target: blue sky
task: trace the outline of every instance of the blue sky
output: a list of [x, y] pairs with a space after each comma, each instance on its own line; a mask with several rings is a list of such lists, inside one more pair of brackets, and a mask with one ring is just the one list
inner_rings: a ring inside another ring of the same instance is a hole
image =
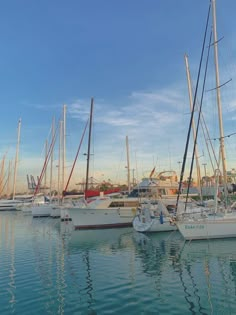
[[[11, 0], [1, 4], [0, 17], [0, 38], [1, 44], [0, 57], [0, 80], [1, 126], [0, 150], [1, 158], [7, 151], [7, 160], [14, 159], [17, 134], [18, 118], [22, 119], [18, 180], [26, 186], [26, 174], [39, 175], [43, 166], [44, 144], [49, 135], [53, 115], [58, 120], [62, 112], [63, 103], [67, 105], [67, 145], [66, 156], [67, 174], [70, 169], [80, 141], [85, 122], [89, 114], [91, 97], [94, 96], [94, 114], [91, 174], [98, 180], [110, 179], [114, 182], [124, 182], [126, 178], [126, 158], [125, 137], [129, 136], [130, 167], [135, 170], [135, 178], [139, 179], [150, 172], [154, 165], [158, 171], [173, 169], [178, 170], [178, 161], [182, 161], [184, 147], [189, 120], [189, 103], [184, 58], [184, 54], [188, 53], [192, 79], [196, 84], [196, 80], [209, 1], [169, 0], [131, 0], [127, 1], [89, 0], [53, 1]], [[232, 80], [222, 92], [222, 97], [225, 127], [225, 134], [230, 134], [236, 131], [235, 124], [235, 66], [234, 55], [236, 48], [234, 15], [236, 4], [234, 0], [217, 0], [217, 14], [218, 38], [224, 37], [219, 46], [221, 64], [223, 69], [220, 73], [222, 83], [232, 78]], [[85, 157], [81, 154], [87, 151], [87, 135], [86, 135], [73, 178], [74, 183], [80, 181], [85, 177]], [[217, 135], [216, 114], [210, 107], [206, 107], [206, 118], [213, 136]], [[229, 148], [227, 154], [229, 168], [234, 167], [235, 159], [235, 137], [231, 136], [226, 143]], [[207, 159], [205, 151], [200, 151], [202, 156], [200, 163], [205, 163]], [[215, 85], [213, 76], [207, 83], [210, 89]], [[209, 93], [206, 98], [209, 102], [214, 100], [213, 93]], [[55, 152], [55, 166], [57, 163], [57, 152]]]

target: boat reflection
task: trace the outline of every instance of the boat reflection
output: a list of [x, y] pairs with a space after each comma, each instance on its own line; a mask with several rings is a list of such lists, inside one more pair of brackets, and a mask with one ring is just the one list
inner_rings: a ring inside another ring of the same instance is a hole
[[[7, 216], [5, 212], [0, 218], [0, 242], [1, 268], [0, 277], [1, 281], [0, 290], [5, 286], [7, 294], [5, 300], [3, 297], [4, 304], [3, 310], [7, 310], [11, 313], [15, 313], [16, 305], [16, 295], [15, 297], [16, 289], [16, 283], [15, 276], [16, 278], [15, 259], [15, 251], [16, 253], [15, 244], [15, 215]], [[6, 267], [2, 262], [7, 261]]]
[[[179, 268], [182, 283], [189, 283], [185, 286], [186, 300], [191, 294], [187, 291], [192, 289], [194, 291], [194, 295], [198, 298], [200, 307], [200, 300], [204, 300], [204, 297], [200, 297], [200, 291], [204, 283], [205, 285], [205, 298], [208, 302], [208, 313], [205, 308], [204, 314], [208, 314], [209, 310], [213, 314], [215, 314], [217, 310], [213, 307], [214, 303], [212, 301], [218, 299], [222, 300], [222, 312], [224, 307], [224, 300], [236, 292], [236, 244], [236, 238], [230, 239], [216, 239], [204, 241], [200, 241], [186, 242], [179, 256], [179, 260], [181, 268]], [[236, 305], [235, 301], [233, 298], [229, 306], [227, 305], [229, 311], [230, 307], [233, 314]], [[190, 281], [191, 286], [188, 286]]]
[[[94, 250], [99, 250], [105, 253], [113, 252], [117, 249], [122, 249], [123, 247], [130, 246], [131, 242], [129, 241], [130, 237], [133, 233], [133, 228], [122, 228], [118, 229], [93, 230], [73, 230], [68, 232], [67, 237], [69, 234], [68, 241], [68, 250], [75, 250], [73, 251], [85, 249]], [[64, 232], [64, 237], [67, 234]]]
[[[97, 290], [98, 282], [103, 292], [114, 286], [114, 279], [110, 278], [108, 281], [107, 274], [114, 274], [114, 267], [117, 262], [117, 258], [121, 260], [120, 253], [122, 253], [124, 248], [134, 247], [131, 236], [133, 232], [132, 228], [109, 229], [101, 230], [69, 230], [67, 235], [65, 231], [66, 229], [62, 227], [62, 232], [63, 242], [65, 247], [67, 267], [68, 268], [70, 277], [73, 278], [73, 286], [77, 288], [80, 296], [80, 304], [81, 308], [87, 309], [88, 314], [95, 314], [96, 300], [98, 294]], [[118, 265], [123, 265], [120, 260]]]
[[180, 249], [183, 245], [183, 241], [178, 231], [174, 231], [170, 232], [165, 232], [145, 234], [141, 233], [134, 233], [133, 239], [136, 244], [136, 255], [142, 259], [143, 267], [143, 272], [149, 275], [159, 275], [164, 267], [164, 270], [167, 262], [171, 264], [175, 262], [179, 254]]
[[235, 298], [236, 286], [236, 239], [225, 239], [217, 240], [186, 242], [181, 239], [180, 232], [176, 233], [157, 233], [154, 235], [134, 234], [133, 238], [136, 244], [136, 255], [142, 260], [142, 269], [144, 274], [152, 278], [155, 282], [155, 289], [161, 297], [165, 294], [165, 288], [169, 280], [172, 287], [176, 285], [179, 294], [184, 298], [190, 314], [215, 314], [218, 308], [224, 310], [225, 302], [230, 298], [231, 304], [226, 307], [231, 309], [232, 313], [236, 306]]
[[138, 233], [131, 228], [125, 228], [105, 230], [97, 230], [71, 231], [61, 225], [60, 221], [47, 218], [36, 220], [19, 214], [15, 215], [3, 213], [0, 218], [0, 243], [1, 263], [0, 278], [1, 282], [0, 290], [6, 293], [2, 295], [3, 314], [31, 312], [37, 303], [38, 314], [48, 313], [54, 314], [105, 314], [111, 311], [116, 314], [138, 314], [140, 309], [144, 310], [145, 314], [215, 314], [221, 313], [234, 314], [236, 307], [235, 295], [236, 291], [236, 239], [185, 242], [178, 231], [148, 234]]
[[198, 259], [201, 257], [212, 257], [231, 259], [236, 259], [236, 238], [233, 238], [229, 239], [215, 239], [203, 241], [202, 240], [198, 241], [197, 240], [190, 242], [186, 242], [180, 257], [183, 259], [186, 259], [191, 258], [191, 260]]

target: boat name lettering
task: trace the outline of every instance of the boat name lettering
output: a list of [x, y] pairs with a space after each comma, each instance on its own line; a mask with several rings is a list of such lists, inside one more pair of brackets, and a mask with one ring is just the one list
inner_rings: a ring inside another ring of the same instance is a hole
[[197, 225], [185, 225], [185, 229], [204, 229], [204, 225], [199, 224]]

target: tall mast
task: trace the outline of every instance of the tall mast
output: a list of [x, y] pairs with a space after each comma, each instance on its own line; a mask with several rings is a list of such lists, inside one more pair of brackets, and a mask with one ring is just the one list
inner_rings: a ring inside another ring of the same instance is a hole
[[63, 126], [63, 122], [64, 121], [60, 120], [59, 138], [59, 144], [58, 151], [59, 149], [58, 156], [58, 202], [59, 200], [59, 196], [60, 196], [62, 192], [61, 181], [60, 179], [61, 175], [61, 149], [62, 137], [63, 129], [62, 131]]
[[128, 189], [129, 194], [130, 192], [130, 169], [129, 154], [129, 149], [128, 136], [126, 136], [126, 143], [127, 159], [127, 177]]
[[12, 165], [12, 161], [11, 160], [9, 161], [8, 170], [7, 184], [7, 188], [6, 193], [8, 199], [9, 196], [9, 189], [10, 183], [11, 173]]
[[88, 189], [89, 172], [90, 153], [91, 140], [92, 124], [93, 110], [93, 106], [94, 100], [95, 99], [91, 98], [91, 104], [90, 113], [89, 130], [88, 144], [87, 159], [87, 165], [86, 174], [85, 191], [85, 195], [86, 197], [86, 193]]
[[[185, 58], [186, 71], [188, 87], [189, 97], [190, 109], [191, 113], [193, 109], [193, 100], [192, 91], [191, 78], [190, 73], [188, 60], [188, 56], [185, 54], [184, 58]], [[197, 185], [199, 189], [200, 197], [201, 201], [202, 199], [202, 193], [200, 180], [201, 178], [200, 168], [198, 156], [199, 157], [197, 143], [195, 147], [195, 152], [194, 152], [196, 164], [197, 176]], [[192, 123], [193, 139], [195, 143], [196, 135], [196, 131], [194, 119], [193, 118]]]
[[[45, 167], [44, 182], [44, 189], [46, 189], [47, 183], [47, 166]], [[45, 144], [45, 161], [46, 161], [48, 153], [48, 142], [46, 139]]]
[[64, 190], [65, 178], [65, 171], [66, 155], [66, 105], [63, 105], [63, 143], [62, 150], [63, 154], [62, 159], [62, 186]]
[[[53, 162], [54, 156], [53, 152], [54, 153], [53, 151], [54, 147], [53, 147], [51, 155], [51, 159], [50, 172], [50, 197], [52, 197], [52, 188], [53, 172]], [[55, 119], [53, 116], [52, 124], [51, 137], [51, 141], [52, 143], [55, 138], [55, 134], [54, 136], [55, 130]]]
[[15, 196], [16, 188], [17, 169], [18, 165], [19, 146], [20, 140], [21, 122], [21, 119], [19, 119], [18, 126], [18, 130], [17, 143], [16, 152], [14, 168], [14, 173], [13, 190], [13, 194], [12, 198], [14, 201]]
[[0, 198], [2, 193], [2, 191], [4, 186], [3, 182], [4, 184], [4, 174], [5, 158], [5, 154], [2, 160], [1, 165], [0, 180]]
[[216, 24], [216, 0], [212, 0], [212, 7], [213, 27], [214, 48], [215, 69], [216, 83], [217, 99], [218, 113], [219, 121], [220, 141], [220, 153], [222, 161], [223, 176], [224, 182], [224, 189], [226, 195], [227, 193], [226, 185], [227, 181], [226, 162], [224, 138], [223, 122], [222, 115], [221, 97], [220, 92], [220, 79], [219, 75], [218, 54], [218, 46], [217, 41], [218, 43]]

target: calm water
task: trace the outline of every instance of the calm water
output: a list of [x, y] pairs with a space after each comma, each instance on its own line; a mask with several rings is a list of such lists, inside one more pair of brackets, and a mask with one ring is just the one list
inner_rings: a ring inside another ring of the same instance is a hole
[[68, 225], [57, 220], [51, 219], [35, 219], [20, 212], [1, 212], [0, 217], [0, 314], [136, 314], [236, 314], [236, 239], [185, 243], [178, 232], [155, 234], [148, 236], [134, 232], [131, 228], [107, 230], [87, 231], [71, 231]]

